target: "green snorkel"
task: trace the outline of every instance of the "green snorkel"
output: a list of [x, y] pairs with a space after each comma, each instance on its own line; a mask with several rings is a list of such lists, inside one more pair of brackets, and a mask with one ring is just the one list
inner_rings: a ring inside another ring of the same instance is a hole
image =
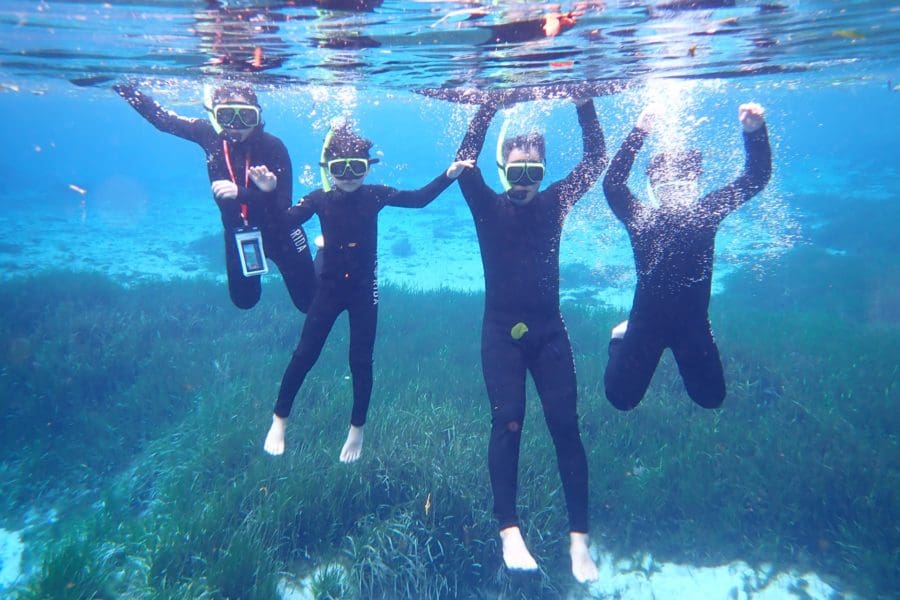
[[330, 127], [325, 137], [320, 157], [320, 173], [322, 188], [325, 192], [330, 192], [332, 188], [328, 176], [326, 169], [326, 153], [331, 141], [333, 134], [333, 128]]
[[510, 120], [507, 117], [502, 124], [497, 143], [496, 152], [496, 161], [500, 183], [504, 190], [508, 192], [511, 188], [506, 176], [504, 166], [503, 147]]

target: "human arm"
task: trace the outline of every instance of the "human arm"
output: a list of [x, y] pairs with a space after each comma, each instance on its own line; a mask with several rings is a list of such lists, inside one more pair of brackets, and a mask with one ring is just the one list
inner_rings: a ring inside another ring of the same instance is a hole
[[421, 208], [426, 206], [440, 195], [455, 179], [449, 177], [447, 171], [443, 172], [423, 187], [416, 190], [404, 191], [396, 190], [392, 188], [386, 188], [387, 194], [382, 201], [382, 205], [407, 208]]
[[173, 112], [166, 110], [150, 96], [143, 93], [130, 83], [115, 84], [113, 88], [118, 95], [122, 97], [144, 118], [156, 128], [162, 132], [169, 133], [188, 140], [200, 143], [205, 136], [215, 135], [215, 132], [210, 124], [204, 120], [182, 117]]
[[483, 147], [488, 129], [498, 107], [493, 101], [480, 105], [476, 114], [470, 122], [466, 133], [457, 152], [456, 159], [458, 161], [469, 160], [476, 161]]
[[745, 151], [745, 161], [742, 173], [730, 184], [705, 196], [700, 202], [714, 215], [721, 220], [761, 191], [770, 180], [772, 167], [771, 149], [764, 117], [764, 108], [757, 103], [747, 103], [739, 106], [739, 120], [742, 126]]
[[633, 222], [641, 208], [641, 204], [628, 188], [627, 183], [634, 161], [655, 121], [656, 107], [650, 106], [642, 111], [635, 126], [628, 135], [612, 161], [603, 182], [604, 194], [611, 209], [618, 219], [627, 225]]
[[300, 199], [296, 205], [290, 207], [285, 213], [290, 223], [295, 225], [304, 223], [310, 219], [317, 211], [318, 203], [325, 194], [323, 190], [316, 190]]
[[578, 119], [582, 132], [583, 155], [581, 160], [567, 176], [559, 182], [559, 197], [561, 202], [570, 207], [576, 203], [596, 183], [606, 166], [607, 160], [605, 141], [592, 98], [573, 100], [577, 108]]
[[457, 161], [471, 162], [471, 168], [464, 170], [459, 177], [459, 184], [464, 197], [473, 209], [472, 199], [482, 197], [493, 194], [484, 181], [481, 171], [477, 166], [477, 158], [483, 147], [488, 129], [497, 109], [496, 103], [488, 102], [479, 106], [477, 113], [470, 122], [465, 135], [458, 150], [456, 157]]
[[248, 172], [250, 184], [239, 189], [238, 201], [249, 205], [262, 204], [266, 211], [284, 211], [292, 206], [292, 164], [286, 147], [280, 139], [267, 133], [263, 133], [261, 140], [253, 151], [254, 161], [258, 161], [256, 165], [251, 166]]

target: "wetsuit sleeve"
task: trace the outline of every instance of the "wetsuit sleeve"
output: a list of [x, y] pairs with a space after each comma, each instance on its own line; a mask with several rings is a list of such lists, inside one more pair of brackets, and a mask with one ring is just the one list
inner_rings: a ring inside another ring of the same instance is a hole
[[200, 144], [204, 138], [214, 133], [211, 125], [205, 120], [182, 117], [173, 112], [165, 110], [162, 106], [150, 97], [131, 85], [119, 84], [114, 86], [114, 90], [128, 102], [138, 113], [159, 130]]
[[600, 126], [593, 101], [593, 99], [577, 107], [578, 118], [582, 131], [583, 157], [568, 176], [558, 183], [558, 189], [559, 199], [562, 204], [570, 208], [597, 182], [606, 166], [607, 158], [604, 135]]
[[[482, 104], [479, 108], [469, 125], [466, 133], [457, 153], [456, 160], [476, 160], [482, 150], [488, 129], [497, 109], [496, 105], [488, 104]], [[458, 179], [462, 193], [471, 210], [475, 211], [479, 210], [478, 199], [482, 198], [493, 197], [494, 193], [485, 183], [481, 170], [476, 166], [471, 169], [465, 169]]]
[[745, 151], [745, 162], [743, 171], [734, 181], [727, 186], [709, 194], [701, 200], [701, 204], [709, 210], [710, 214], [720, 221], [728, 215], [761, 191], [770, 180], [772, 167], [771, 150], [766, 126], [764, 125], [755, 131], [743, 134]]
[[641, 204], [628, 188], [627, 182], [637, 153], [641, 148], [648, 133], [635, 126], [629, 134], [612, 161], [603, 182], [603, 189], [609, 205], [616, 217], [627, 226], [633, 223], [641, 208]]
[[457, 152], [456, 160], [476, 160], [482, 150], [490, 123], [497, 110], [496, 105], [490, 104], [482, 104], [473, 118], [469, 125], [466, 133]]
[[445, 172], [442, 173], [423, 187], [417, 190], [411, 191], [400, 191], [392, 189], [390, 193], [382, 200], [382, 205], [387, 206], [410, 208], [421, 208], [426, 206], [439, 196], [453, 181], [447, 176]]
[[289, 208], [286, 213], [289, 221], [294, 224], [302, 224], [309, 220], [317, 211], [318, 198], [325, 193], [317, 190], [305, 196], [295, 205]]

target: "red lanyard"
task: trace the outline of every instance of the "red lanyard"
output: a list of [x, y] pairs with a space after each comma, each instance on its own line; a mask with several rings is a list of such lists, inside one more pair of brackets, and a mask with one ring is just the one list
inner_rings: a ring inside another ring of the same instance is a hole
[[[226, 164], [231, 179], [233, 183], [237, 184], [236, 178], [234, 172], [231, 161], [229, 147], [227, 141], [223, 139], [223, 147]], [[250, 162], [250, 154], [248, 153], [246, 157], [245, 166], [245, 188], [249, 187], [250, 178], [249, 174]], [[248, 206], [245, 204], [241, 204], [241, 214], [245, 225], [248, 225]]]

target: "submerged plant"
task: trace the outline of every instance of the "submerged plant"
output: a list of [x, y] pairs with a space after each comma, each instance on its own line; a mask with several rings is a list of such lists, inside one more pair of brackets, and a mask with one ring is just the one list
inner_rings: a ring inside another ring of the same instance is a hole
[[[336, 460], [346, 431], [352, 393], [346, 354], [346, 319], [341, 319], [299, 396], [289, 423], [286, 454], [275, 459], [261, 451], [280, 377], [299, 332], [300, 319], [281, 286], [266, 286], [266, 301], [248, 313], [206, 300], [227, 294], [213, 283], [179, 282], [120, 288], [103, 279], [72, 277], [65, 291], [51, 278], [0, 285], [6, 301], [22, 310], [21, 319], [0, 316], [0, 331], [18, 342], [6, 346], [0, 391], [7, 402], [2, 431], [4, 505], [13, 512], [30, 503], [59, 509], [59, 523], [44, 531], [42, 564], [24, 598], [272, 598], [279, 576], [298, 564], [341, 564], [314, 576], [321, 597], [483, 598], [490, 595], [564, 597], [575, 589], [567, 554], [567, 523], [555, 455], [536, 394], [529, 388], [519, 479], [519, 505], [524, 536], [545, 572], [537, 581], [520, 581], [502, 574], [485, 458], [490, 412], [481, 378], [478, 336], [483, 298], [470, 294], [381, 289], [382, 320], [375, 355], [375, 383], [363, 457], [351, 466]], [[891, 589], [895, 578], [898, 441], [896, 356], [900, 355], [900, 332], [887, 328], [861, 328], [824, 310], [777, 313], [754, 309], [742, 295], [715, 298], [713, 321], [730, 384], [724, 408], [707, 412], [690, 403], [673, 360], [667, 352], [640, 407], [624, 415], [607, 404], [602, 387], [609, 327], [621, 316], [612, 311], [564, 305], [578, 368], [580, 424], [589, 464], [592, 538], [622, 557], [652, 551], [656, 560], [716, 564], [737, 559], [823, 569], [868, 587], [870, 597]], [[159, 306], [162, 293], [174, 301]]]

